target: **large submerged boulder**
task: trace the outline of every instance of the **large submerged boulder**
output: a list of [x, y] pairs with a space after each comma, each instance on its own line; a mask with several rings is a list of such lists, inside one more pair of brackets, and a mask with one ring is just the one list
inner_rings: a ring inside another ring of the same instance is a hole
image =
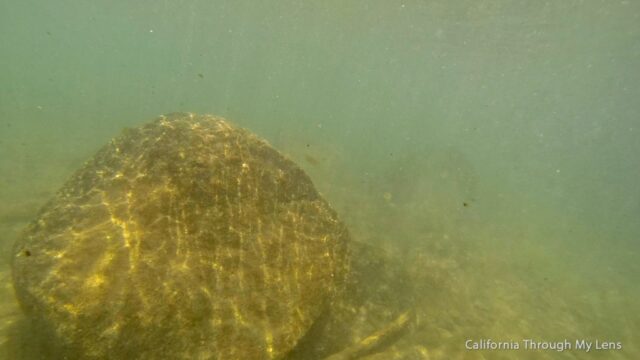
[[126, 132], [106, 145], [72, 177], [38, 215], [15, 245], [13, 257], [13, 280], [17, 296], [34, 329], [43, 335], [50, 353], [65, 359], [278, 359], [290, 352], [339, 292], [349, 265], [348, 233], [328, 203], [318, 194], [306, 173], [258, 137], [210, 115], [172, 114]]

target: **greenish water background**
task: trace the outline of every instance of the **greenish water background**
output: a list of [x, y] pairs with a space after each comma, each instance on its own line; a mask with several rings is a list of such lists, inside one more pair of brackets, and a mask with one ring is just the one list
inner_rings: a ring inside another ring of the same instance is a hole
[[[354, 236], [407, 256], [416, 274], [425, 274], [424, 315], [431, 327], [422, 342], [433, 358], [574, 358], [631, 359], [640, 357], [640, 293], [639, 280], [640, 194], [640, 4], [632, 1], [340, 1], [306, 2], [284, 1], [98, 1], [2, 1], [0, 5], [0, 240], [4, 264], [17, 233], [70, 174], [123, 127], [134, 126], [167, 112], [184, 111], [219, 114], [260, 135], [301, 164], [348, 224]], [[465, 352], [464, 338], [600, 339], [624, 342], [621, 352]], [[16, 311], [6, 275], [0, 313], [3, 326], [12, 322]]]

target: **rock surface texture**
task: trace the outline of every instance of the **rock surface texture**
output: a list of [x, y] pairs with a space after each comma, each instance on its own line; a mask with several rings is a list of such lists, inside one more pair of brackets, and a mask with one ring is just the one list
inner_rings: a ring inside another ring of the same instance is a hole
[[15, 246], [13, 257], [13, 279], [17, 297], [34, 328], [46, 338], [49, 352], [61, 358], [80, 359], [279, 359], [289, 353], [340, 291], [348, 266], [348, 233], [326, 201], [321, 198], [305, 172], [258, 137], [219, 118], [210, 115], [172, 114], [125, 132], [105, 146], [72, 177], [38, 215]]

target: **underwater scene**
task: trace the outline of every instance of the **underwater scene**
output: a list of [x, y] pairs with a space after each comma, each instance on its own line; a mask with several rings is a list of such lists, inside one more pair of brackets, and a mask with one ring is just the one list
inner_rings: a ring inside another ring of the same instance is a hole
[[0, 10], [0, 359], [272, 359], [276, 360], [513, 359], [640, 359], [640, 2], [631, 1], [570, 0], [562, 1], [443, 0], [263, 1], [26, 1], [4, 0]]

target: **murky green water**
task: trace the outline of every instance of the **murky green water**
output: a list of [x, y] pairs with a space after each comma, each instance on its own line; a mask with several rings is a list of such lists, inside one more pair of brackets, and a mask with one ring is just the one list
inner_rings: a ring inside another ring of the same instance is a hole
[[[13, 295], [9, 271], [10, 249], [19, 232], [77, 167], [124, 127], [138, 125], [164, 112], [187, 111], [218, 114], [260, 135], [301, 165], [348, 225], [353, 237], [384, 248], [402, 259], [411, 274], [420, 297], [415, 310], [418, 324], [408, 340], [422, 359], [639, 359], [640, 297], [638, 252], [640, 248], [640, 119], [640, 5], [633, 1], [341, 1], [303, 2], [287, 1], [141, 1], [82, 2], [4, 1], [0, 6], [0, 247], [2, 254], [2, 289], [0, 295], [0, 354], [5, 358], [42, 358], [29, 336], [16, 325], [21, 316]], [[553, 342], [604, 341], [622, 344], [620, 350], [526, 350], [524, 339]], [[464, 344], [489, 340], [520, 343], [519, 350], [471, 350]]]

